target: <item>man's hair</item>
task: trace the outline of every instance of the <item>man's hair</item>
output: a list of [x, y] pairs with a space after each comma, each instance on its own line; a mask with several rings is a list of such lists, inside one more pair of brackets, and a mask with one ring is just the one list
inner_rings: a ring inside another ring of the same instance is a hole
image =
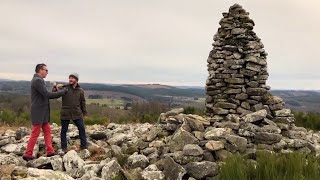
[[41, 64], [37, 64], [35, 70], [36, 73], [40, 73], [39, 72], [42, 68], [46, 66], [46, 64], [42, 64], [44, 63]]

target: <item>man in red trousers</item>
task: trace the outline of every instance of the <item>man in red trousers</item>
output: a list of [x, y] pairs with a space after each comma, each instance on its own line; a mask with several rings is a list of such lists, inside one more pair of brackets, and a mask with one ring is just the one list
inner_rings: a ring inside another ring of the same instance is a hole
[[35, 159], [33, 156], [33, 150], [42, 129], [44, 133], [44, 138], [46, 146], [46, 152], [48, 157], [55, 155], [55, 151], [52, 145], [52, 141], [51, 130], [49, 123], [50, 119], [50, 108], [49, 99], [59, 98], [67, 93], [67, 89], [63, 89], [57, 92], [51, 92], [47, 90], [44, 79], [47, 76], [48, 72], [47, 66], [44, 64], [38, 64], [35, 69], [36, 75], [35, 73], [31, 83], [31, 113], [32, 131], [28, 143], [25, 153], [23, 156], [23, 160], [29, 161]]

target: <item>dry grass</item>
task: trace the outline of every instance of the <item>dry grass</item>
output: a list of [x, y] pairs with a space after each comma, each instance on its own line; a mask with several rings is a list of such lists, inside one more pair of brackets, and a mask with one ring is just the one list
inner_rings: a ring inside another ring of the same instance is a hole
[[90, 151], [91, 155], [88, 159], [92, 161], [100, 161], [106, 159], [106, 154], [105, 150], [101, 147], [89, 147], [88, 150]]

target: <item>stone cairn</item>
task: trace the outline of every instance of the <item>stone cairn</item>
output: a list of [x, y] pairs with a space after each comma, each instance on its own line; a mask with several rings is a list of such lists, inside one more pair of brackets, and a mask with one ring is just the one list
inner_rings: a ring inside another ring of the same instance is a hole
[[[244, 10], [241, 6], [236, 4], [230, 8], [229, 13], [223, 13], [223, 17], [220, 22], [220, 27], [214, 37], [213, 49], [210, 53], [208, 60], [208, 66], [209, 76], [206, 83], [206, 112], [208, 116], [225, 119], [227, 115], [233, 114], [242, 117], [253, 112], [258, 112], [263, 114], [267, 114], [269, 119], [273, 119], [281, 117], [293, 117], [289, 110], [284, 110], [284, 102], [278, 97], [273, 96], [267, 91], [271, 88], [265, 84], [269, 75], [267, 69], [267, 62], [266, 60], [267, 54], [263, 48], [264, 46], [261, 41], [253, 31], [254, 24], [253, 20], [249, 18], [249, 13]], [[286, 118], [285, 124], [289, 124], [293, 122], [293, 118]]]
[[[34, 153], [40, 157], [28, 163], [23, 160], [22, 156], [26, 147], [30, 132], [29, 128], [22, 127], [15, 131], [7, 130], [3, 133], [0, 129], [0, 179], [42, 179], [46, 180], [57, 179], [74, 179], [85, 180], [90, 179], [99, 180], [103, 179], [154, 180], [192, 180], [199, 179], [212, 180], [219, 172], [219, 167], [226, 158], [235, 153], [241, 154], [253, 160], [258, 150], [286, 153], [297, 151], [307, 154], [312, 153], [320, 155], [320, 132], [314, 132], [294, 125], [294, 118], [289, 109], [284, 109], [284, 102], [278, 97], [273, 96], [267, 91], [271, 88], [265, 85], [268, 77], [266, 58], [262, 43], [253, 31], [254, 22], [248, 17], [248, 13], [239, 5], [230, 6], [229, 13], [223, 13], [224, 18], [220, 22], [221, 26], [214, 38], [214, 47], [208, 59], [208, 69], [210, 75], [207, 82], [206, 117], [190, 114], [184, 114], [184, 109], [180, 108], [161, 114], [157, 124], [117, 124], [111, 123], [106, 127], [101, 125], [87, 126], [89, 150], [79, 151], [75, 148], [79, 145], [79, 134], [75, 125], [70, 125], [68, 134], [68, 143], [72, 150], [62, 156], [45, 157], [45, 143], [43, 137], [39, 138]], [[55, 124], [51, 125], [53, 136], [53, 144], [56, 149], [60, 149], [60, 127]]]

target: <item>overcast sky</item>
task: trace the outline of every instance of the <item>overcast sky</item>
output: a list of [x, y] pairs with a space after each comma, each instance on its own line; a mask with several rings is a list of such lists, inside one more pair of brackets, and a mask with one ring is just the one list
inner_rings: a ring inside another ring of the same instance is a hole
[[30, 80], [33, 74], [35, 64], [43, 62], [48, 65], [49, 73], [47, 80], [51, 81], [66, 80], [70, 72], [78, 72], [80, 76], [80, 82], [118, 83], [160, 83], [170, 85], [185, 85], [204, 86], [207, 77], [206, 62], [209, 52], [212, 48], [212, 38], [219, 26], [219, 21], [222, 17], [222, 12], [227, 12], [230, 6], [236, 3], [241, 4], [250, 14], [256, 25], [254, 30], [262, 40], [268, 55], [268, 67], [270, 75], [268, 83], [274, 89], [320, 89], [320, 65], [319, 60], [320, 48], [319, 44], [320, 38], [320, 0], [266, 0], [262, 1], [252, 0], [241, 1], [221, 0], [94, 0], [87, 1], [75, 0], [64, 1], [60, 0], [12, 0], [8, 1], [0, 0], [0, 78]]

